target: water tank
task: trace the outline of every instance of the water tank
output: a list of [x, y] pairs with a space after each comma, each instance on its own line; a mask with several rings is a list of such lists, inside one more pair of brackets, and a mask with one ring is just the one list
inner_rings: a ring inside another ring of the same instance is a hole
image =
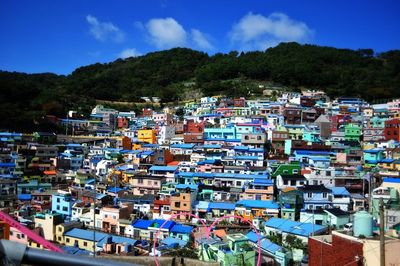
[[354, 236], [358, 236], [362, 235], [366, 237], [372, 236], [373, 232], [373, 216], [369, 213], [365, 211], [361, 211], [354, 214], [353, 230]]

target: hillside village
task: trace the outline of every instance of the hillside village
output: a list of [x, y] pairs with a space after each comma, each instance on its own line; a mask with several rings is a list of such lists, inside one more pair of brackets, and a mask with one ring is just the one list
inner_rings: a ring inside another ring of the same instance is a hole
[[[386, 263], [400, 264], [396, 251], [400, 250], [400, 100], [396, 99], [380, 104], [371, 104], [359, 98], [342, 97], [331, 100], [323, 91], [279, 92], [265, 89], [263, 98], [227, 97], [223, 96], [205, 97], [187, 102], [183, 105], [156, 110], [145, 108], [140, 113], [121, 111], [100, 105], [94, 106], [89, 117], [83, 117], [76, 111], [70, 111], [65, 119], [49, 115], [48, 120], [66, 129], [63, 135], [47, 132], [34, 132], [30, 134], [0, 132], [0, 208], [22, 224], [60, 247], [67, 253], [80, 255], [149, 256], [189, 257], [207, 262], [217, 262], [221, 265], [256, 265], [260, 251], [261, 265], [379, 265], [379, 227], [383, 224], [386, 243]], [[44, 248], [16, 228], [10, 227], [9, 239], [32, 247]], [[380, 219], [380, 208], [384, 208], [384, 221]]]

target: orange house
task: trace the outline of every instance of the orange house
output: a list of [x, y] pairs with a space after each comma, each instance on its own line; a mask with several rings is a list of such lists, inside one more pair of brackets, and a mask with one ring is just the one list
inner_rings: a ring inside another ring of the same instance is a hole
[[156, 131], [152, 129], [140, 129], [142, 130], [138, 130], [138, 141], [140, 142], [144, 142], [152, 144], [155, 144], [157, 140], [156, 135]]
[[[192, 211], [192, 202], [194, 199], [194, 194], [181, 192], [173, 195], [170, 198], [170, 205], [171, 213], [172, 215], [177, 214], [182, 212], [186, 212], [191, 213]], [[181, 220], [191, 220], [191, 216], [187, 217], [184, 215], [180, 215], [176, 217], [176, 219]]]

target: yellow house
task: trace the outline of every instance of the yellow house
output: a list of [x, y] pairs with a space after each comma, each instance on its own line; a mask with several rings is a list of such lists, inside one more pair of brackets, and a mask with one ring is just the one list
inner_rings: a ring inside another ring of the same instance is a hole
[[56, 226], [55, 239], [55, 241], [59, 243], [60, 244], [65, 244], [64, 233], [72, 229], [73, 228], [79, 228], [83, 225], [81, 223], [76, 221], [71, 221], [73, 222], [63, 223]]
[[156, 142], [156, 134], [155, 130], [151, 129], [140, 129], [142, 130], [138, 130], [138, 141], [140, 142], [144, 142], [152, 144], [155, 144]]
[[261, 218], [278, 217], [279, 211], [279, 206], [276, 202], [269, 200], [248, 200], [244, 199], [246, 200], [241, 200], [236, 203], [235, 212], [237, 215], [241, 216], [246, 219], [251, 220], [255, 218]]
[[95, 244], [98, 245], [96, 244], [108, 235], [106, 234], [101, 232], [97, 232], [93, 233], [93, 231], [86, 230], [75, 228], [74, 228], [64, 233], [64, 244], [67, 246], [74, 246], [88, 251], [93, 252], [93, 241], [95, 238]]

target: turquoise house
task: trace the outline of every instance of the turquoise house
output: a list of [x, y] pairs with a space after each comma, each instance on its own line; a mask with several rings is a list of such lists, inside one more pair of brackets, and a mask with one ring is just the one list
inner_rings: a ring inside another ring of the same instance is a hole
[[365, 150], [363, 152], [364, 158], [364, 164], [365, 164], [372, 167], [376, 165], [380, 160], [384, 159], [384, 150], [382, 149], [377, 148], [373, 149]]
[[237, 139], [237, 135], [235, 126], [230, 128], [205, 128], [204, 131], [204, 139]]

